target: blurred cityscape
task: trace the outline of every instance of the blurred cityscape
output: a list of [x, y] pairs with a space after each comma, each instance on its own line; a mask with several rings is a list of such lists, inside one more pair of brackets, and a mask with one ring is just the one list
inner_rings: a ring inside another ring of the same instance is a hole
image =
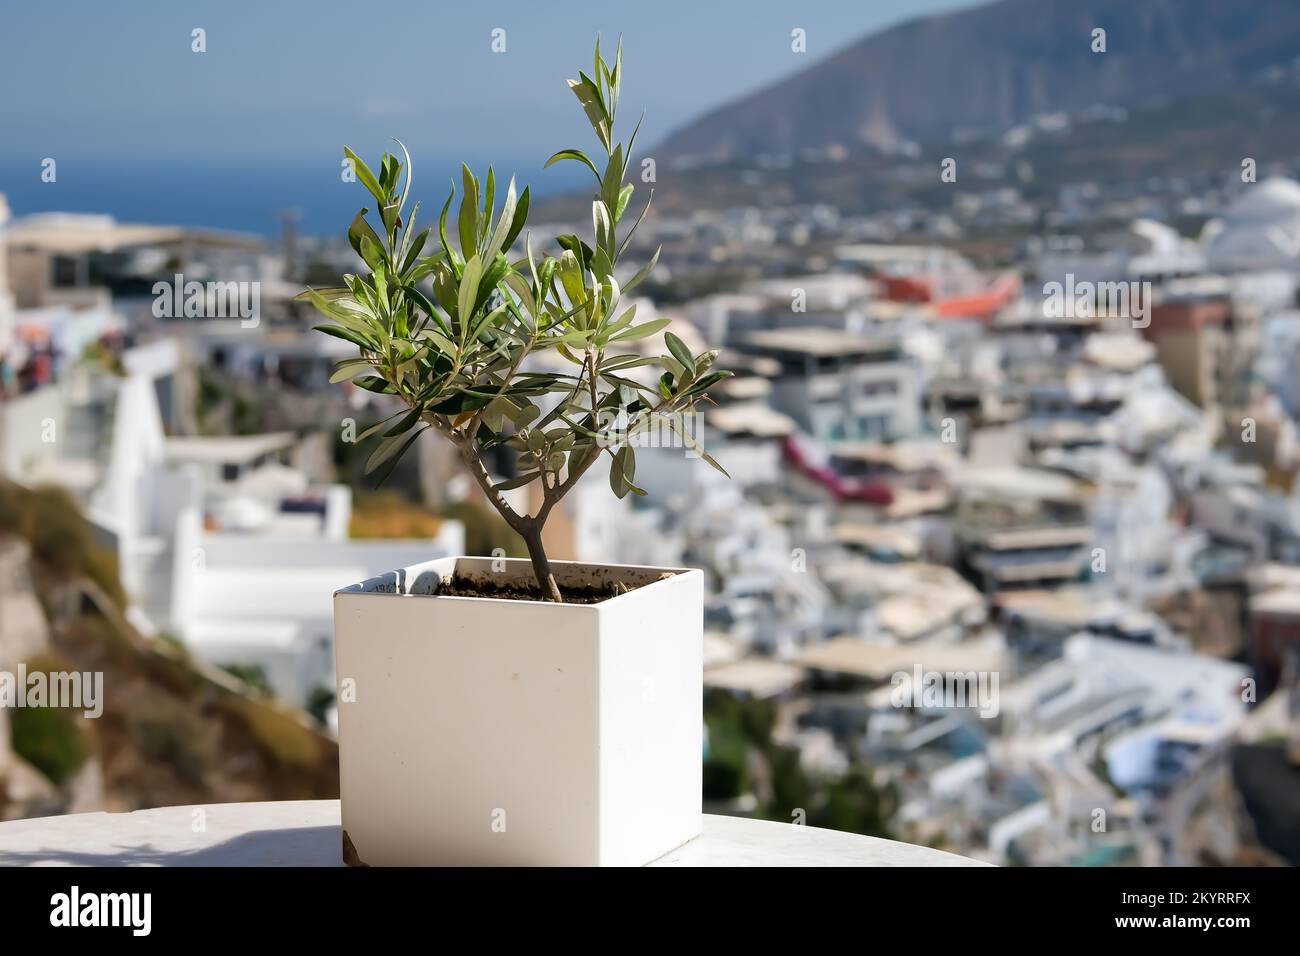
[[[719, 367], [736, 370], [703, 413], [704, 444], [733, 477], [729, 482], [679, 446], [640, 449], [637, 479], [650, 495], [618, 501], [597, 472], [570, 494], [546, 529], [552, 558], [705, 569], [705, 809], [892, 837], [1006, 865], [1294, 865], [1300, 862], [1300, 181], [1300, 155], [1194, 177], [1076, 179], [1043, 189], [1018, 152], [1081, 121], [1048, 116], [1019, 125], [996, 141], [1012, 157], [967, 179], [943, 180], [942, 154], [904, 150], [893, 161], [933, 176], [930, 192], [872, 209], [796, 197], [704, 205], [672, 201], [672, 178], [693, 176], [686, 160], [657, 170], [668, 200], [642, 224], [632, 258], [665, 250], [636, 314], [663, 317], [693, 351], [720, 347]], [[146, 223], [75, 211], [11, 214], [0, 206], [0, 670], [104, 672], [104, 715], [0, 707], [0, 818], [209, 802], [337, 796], [331, 592], [390, 569], [452, 554], [525, 554], [445, 446], [424, 440], [380, 489], [360, 475], [371, 446], [354, 438], [395, 411], [387, 397], [328, 380], [352, 346], [310, 330], [317, 320], [294, 295], [359, 268], [344, 236], [302, 235], [288, 210], [279, 237]], [[851, 174], [858, 153], [763, 157], [751, 176]], [[535, 234], [589, 230], [580, 208], [558, 196], [531, 216]], [[650, 355], [664, 352], [662, 333], [635, 344]], [[1093, 113], [1085, 122], [1124, 124], [1123, 112]]]

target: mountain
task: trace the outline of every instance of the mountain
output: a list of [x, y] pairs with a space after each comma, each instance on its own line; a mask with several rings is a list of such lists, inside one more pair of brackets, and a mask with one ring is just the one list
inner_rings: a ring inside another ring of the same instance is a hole
[[[1206, 94], [1238, 87], [1300, 56], [1300, 6], [1289, 0], [1003, 0], [986, 6], [909, 22], [867, 37], [789, 77], [714, 110], [671, 135], [655, 153], [671, 161], [748, 164], [761, 155], [794, 155], [808, 149], [876, 147], [889, 150], [908, 142], [946, 140], [961, 132], [998, 132], [1041, 115], [1082, 111], [1096, 105], [1121, 107]], [[1093, 52], [1093, 30], [1104, 28], [1106, 52]]]

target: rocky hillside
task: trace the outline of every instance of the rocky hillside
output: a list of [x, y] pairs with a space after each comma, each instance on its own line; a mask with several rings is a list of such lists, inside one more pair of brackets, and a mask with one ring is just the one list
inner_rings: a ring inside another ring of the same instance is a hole
[[121, 592], [111, 558], [97, 548], [73, 501], [56, 489], [29, 490], [0, 482], [0, 671], [14, 673], [21, 662], [29, 672], [103, 672], [103, 714], [90, 720], [79, 711], [33, 708], [0, 710], [0, 819], [92, 810], [131, 810], [157, 806], [244, 801], [337, 797], [337, 744], [300, 711], [280, 706], [224, 672], [194, 661], [178, 645], [139, 634], [121, 614]]
[[[1043, 0], [1003, 0], [984, 6], [907, 23], [860, 40], [792, 75], [739, 100], [716, 108], [668, 138], [655, 153], [666, 158], [711, 163], [750, 163], [759, 155], [798, 155], [801, 150], [869, 146], [891, 149], [905, 142], [947, 139], [960, 132], [998, 132], [1043, 114], [1080, 112], [1096, 105], [1129, 106], [1234, 89], [1300, 56], [1300, 7], [1289, 0]], [[1092, 30], [1106, 30], [1106, 53], [1092, 51]], [[809, 37], [810, 47], [834, 45], [831, 38]]]

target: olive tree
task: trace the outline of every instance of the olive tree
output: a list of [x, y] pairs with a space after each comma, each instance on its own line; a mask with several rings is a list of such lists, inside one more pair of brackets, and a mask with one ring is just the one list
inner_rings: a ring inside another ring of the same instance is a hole
[[[645, 494], [635, 483], [635, 434], [666, 422], [693, 453], [722, 471], [681, 421], [728, 372], [715, 370], [716, 351], [693, 354], [662, 318], [639, 322], [628, 296], [655, 268], [659, 250], [628, 278], [623, 256], [650, 203], [628, 224], [634, 185], [627, 179], [639, 123], [624, 145], [613, 134], [623, 76], [621, 44], [611, 66], [596, 45], [593, 71], [568, 82], [599, 142], [604, 161], [599, 164], [580, 148], [560, 149], [545, 163], [577, 162], [594, 176], [591, 238], [562, 234], [539, 250], [528, 234], [518, 255], [514, 248], [528, 218], [529, 190], [518, 193], [512, 177], [498, 211], [494, 173], [490, 167], [483, 183], [464, 166], [459, 206], [453, 222], [454, 184], [435, 228], [417, 229], [418, 202], [407, 214], [411, 183], [411, 156], [399, 141], [402, 157], [385, 153], [376, 174], [349, 148], [344, 152], [377, 205], [378, 221], [372, 225], [367, 207], [357, 212], [346, 235], [367, 269], [344, 276], [345, 287], [303, 293], [332, 323], [317, 328], [358, 346], [358, 356], [339, 362], [332, 379], [398, 398], [405, 408], [357, 437], [380, 437], [366, 468], [386, 474], [418, 437], [431, 429], [453, 444], [486, 498], [525, 543], [542, 596], [562, 602], [542, 541], [542, 530], [553, 509], [602, 456], [609, 456], [609, 480], [614, 495]], [[484, 454], [503, 446], [515, 455], [516, 475], [499, 481], [485, 466]], [[530, 515], [513, 508], [502, 492], [539, 482], [540, 502]], [[628, 344], [662, 332], [666, 354], [652, 356], [631, 350]], [[561, 361], [537, 362], [548, 352]]]

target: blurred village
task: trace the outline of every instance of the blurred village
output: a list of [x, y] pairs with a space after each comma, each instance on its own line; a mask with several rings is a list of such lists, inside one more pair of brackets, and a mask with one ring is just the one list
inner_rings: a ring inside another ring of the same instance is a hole
[[[938, 216], [917, 208], [854, 216], [821, 205], [651, 216], [637, 244], [666, 251], [637, 316], [665, 315], [692, 349], [721, 348], [719, 367], [736, 370], [703, 411], [704, 443], [733, 477], [729, 482], [679, 446], [640, 449], [637, 479], [650, 496], [616, 500], [598, 473], [586, 478], [546, 529], [553, 558], [706, 569], [706, 809], [890, 836], [1008, 865], [1300, 864], [1300, 305], [1300, 183], [1277, 175], [1256, 183], [1159, 188], [1139, 198], [1071, 187], [1040, 209], [1009, 188], [962, 198]], [[331, 592], [377, 573], [445, 555], [523, 553], [443, 446], [424, 441], [380, 490], [360, 476], [369, 449], [354, 437], [393, 411], [382, 396], [329, 382], [331, 366], [352, 347], [310, 330], [316, 319], [293, 296], [357, 268], [346, 242], [296, 235], [290, 216], [281, 240], [64, 212], [12, 217], [0, 202], [0, 664], [105, 670], [108, 703], [102, 720], [0, 709], [0, 815], [6, 818], [93, 809], [336, 794]], [[160, 315], [155, 283], [205, 282], [197, 313]], [[255, 317], [219, 307], [236, 290], [256, 289]], [[658, 355], [662, 335], [637, 344]]]

